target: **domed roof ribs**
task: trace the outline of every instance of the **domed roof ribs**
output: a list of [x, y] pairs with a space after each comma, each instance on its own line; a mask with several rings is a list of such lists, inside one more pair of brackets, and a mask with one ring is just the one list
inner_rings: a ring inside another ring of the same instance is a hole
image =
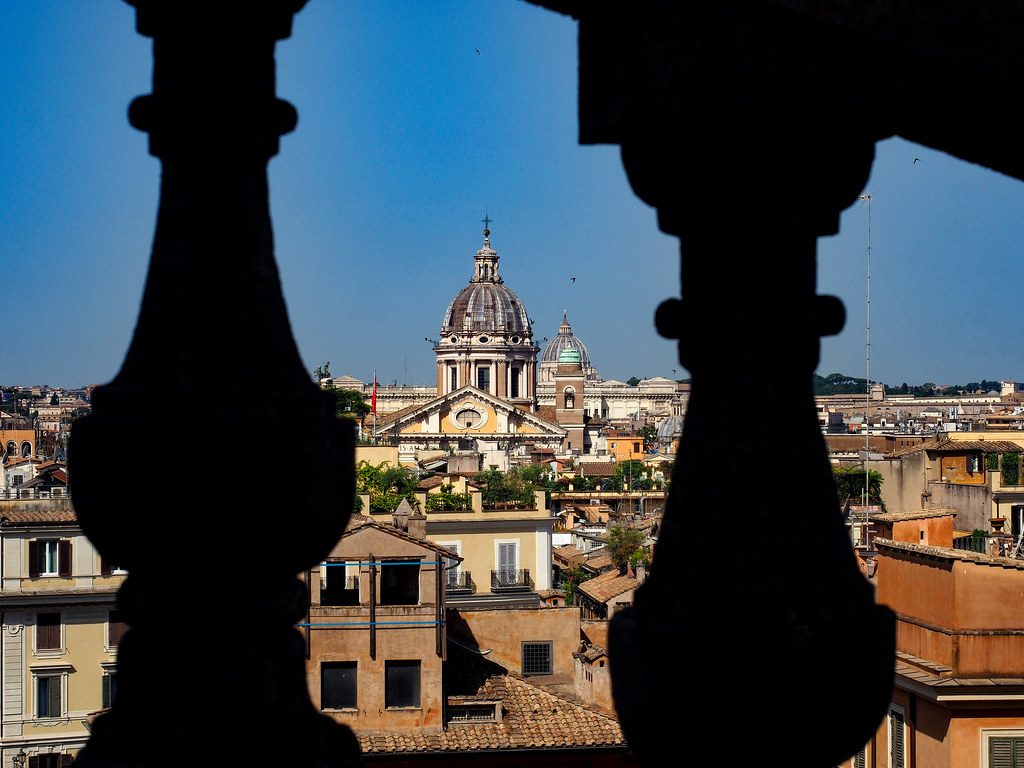
[[484, 332], [498, 334], [522, 334], [524, 341], [531, 335], [530, 324], [523, 304], [513, 292], [504, 285], [498, 270], [498, 253], [490, 246], [489, 239], [490, 230], [484, 229], [484, 246], [476, 252], [474, 273], [467, 287], [459, 292], [448, 307], [441, 330], [442, 335], [463, 332], [475, 333]]

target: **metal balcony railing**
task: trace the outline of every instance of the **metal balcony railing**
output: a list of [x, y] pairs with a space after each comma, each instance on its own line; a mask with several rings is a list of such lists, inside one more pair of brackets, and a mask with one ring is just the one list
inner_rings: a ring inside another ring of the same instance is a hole
[[475, 591], [475, 586], [471, 577], [471, 572], [465, 571], [449, 571], [446, 576], [445, 588], [447, 593], [458, 593], [471, 592]]
[[530, 574], [528, 569], [517, 570], [511, 569], [500, 569], [491, 572], [491, 591], [503, 591], [526, 590], [531, 588]]
[[982, 536], [963, 536], [953, 538], [953, 549], [966, 550], [984, 554], [987, 550], [987, 538]]

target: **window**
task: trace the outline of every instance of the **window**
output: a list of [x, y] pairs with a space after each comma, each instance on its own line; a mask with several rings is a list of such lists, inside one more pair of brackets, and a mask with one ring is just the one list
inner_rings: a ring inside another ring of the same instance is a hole
[[513, 586], [517, 585], [518, 569], [518, 542], [500, 542], [496, 543], [497, 551], [497, 566], [496, 571], [498, 584], [502, 586]]
[[321, 586], [319, 604], [325, 606], [355, 606], [360, 604], [359, 583], [359, 562], [332, 562], [321, 564]]
[[101, 681], [101, 704], [102, 708], [108, 708], [112, 706], [116, 697], [117, 687], [117, 676], [116, 672], [107, 672], [103, 674]]
[[36, 578], [42, 576], [50, 576], [71, 577], [71, 542], [66, 540], [48, 539], [29, 541], [29, 578]]
[[523, 676], [538, 675], [549, 675], [553, 673], [552, 658], [552, 641], [531, 641], [522, 643], [522, 672]]
[[483, 391], [489, 392], [490, 378], [490, 367], [480, 367], [477, 371], [477, 388]]
[[852, 768], [867, 768], [867, 748], [865, 745], [852, 757]]
[[112, 610], [108, 612], [107, 633], [107, 648], [116, 648], [119, 644], [128, 626], [124, 623], [118, 610]]
[[1024, 733], [1019, 730], [1008, 731], [999, 730], [990, 732], [982, 731], [982, 737], [987, 743], [987, 768], [1024, 768]]
[[889, 768], [905, 768], [905, 725], [904, 712], [893, 707], [889, 713], [889, 747], [890, 759]]
[[60, 717], [62, 712], [62, 695], [61, 686], [62, 676], [40, 676], [36, 678], [36, 717], [41, 718], [51, 718]]
[[420, 707], [420, 660], [408, 660], [406, 661], [385, 661], [385, 706], [389, 708], [396, 707]]
[[510, 372], [510, 385], [509, 396], [514, 399], [520, 397], [520, 385], [519, 381], [520, 373], [520, 369], [513, 367]]
[[321, 709], [357, 709], [357, 662], [326, 662], [321, 665]]
[[107, 560], [101, 555], [100, 558], [100, 571], [101, 575], [118, 575], [127, 573], [127, 571], [119, 566], [112, 563]]
[[58, 650], [62, 648], [61, 637], [61, 614], [57, 612], [37, 613], [36, 624], [36, 650]]
[[462, 428], [471, 428], [477, 425], [480, 420], [479, 413], [472, 409], [463, 409], [456, 414], [456, 423]]
[[73, 756], [68, 754], [50, 753], [29, 756], [27, 762], [28, 768], [70, 768], [73, 763]]
[[457, 368], [454, 366], [449, 366], [450, 378], [450, 391], [455, 391], [458, 387], [458, 377]]
[[381, 563], [380, 588], [380, 605], [415, 605], [419, 603], [419, 581], [420, 565], [419, 561], [407, 562], [396, 562], [392, 561]]
[[[445, 586], [449, 589], [457, 589], [460, 585], [461, 568], [460, 567], [461, 561], [455, 558], [450, 558], [445, 555], [444, 560]], [[444, 547], [457, 555], [460, 553], [461, 543], [457, 541], [455, 542], [438, 542], [439, 545]]]

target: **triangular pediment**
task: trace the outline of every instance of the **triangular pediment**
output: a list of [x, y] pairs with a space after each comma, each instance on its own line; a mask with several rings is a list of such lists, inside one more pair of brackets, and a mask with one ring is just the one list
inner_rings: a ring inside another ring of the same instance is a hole
[[488, 434], [501, 435], [509, 434], [547, 436], [563, 436], [566, 432], [556, 424], [541, 418], [537, 414], [526, 411], [471, 385], [466, 385], [452, 392], [416, 407], [407, 409], [378, 429], [379, 434], [401, 435], [428, 434], [442, 434], [483, 436]]

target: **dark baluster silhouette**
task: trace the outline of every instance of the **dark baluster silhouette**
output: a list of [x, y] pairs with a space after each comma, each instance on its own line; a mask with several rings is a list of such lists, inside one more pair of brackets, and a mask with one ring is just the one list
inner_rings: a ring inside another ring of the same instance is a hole
[[[110, 712], [100, 717], [76, 765], [228, 764], [233, 765], [346, 765], [359, 758], [352, 732], [313, 710], [306, 687], [304, 645], [295, 624], [305, 613], [305, 591], [296, 576], [320, 560], [340, 536], [352, 508], [354, 492], [354, 437], [350, 423], [336, 419], [331, 399], [310, 380], [292, 339], [273, 253], [266, 170], [281, 135], [295, 127], [295, 109], [275, 97], [274, 45], [289, 34], [300, 0], [255, 3], [135, 0], [138, 32], [154, 38], [153, 93], [131, 104], [131, 124], [150, 134], [150, 152], [163, 162], [160, 205], [148, 277], [135, 333], [119, 375], [95, 393], [93, 414], [75, 423], [70, 452], [73, 501], [83, 528], [106, 559], [130, 570], [117, 602], [131, 628], [119, 646], [117, 698]], [[142, 483], [112, 482], [114, 469], [133, 460]], [[278, 466], [285, 455], [293, 459], [286, 474]]]

